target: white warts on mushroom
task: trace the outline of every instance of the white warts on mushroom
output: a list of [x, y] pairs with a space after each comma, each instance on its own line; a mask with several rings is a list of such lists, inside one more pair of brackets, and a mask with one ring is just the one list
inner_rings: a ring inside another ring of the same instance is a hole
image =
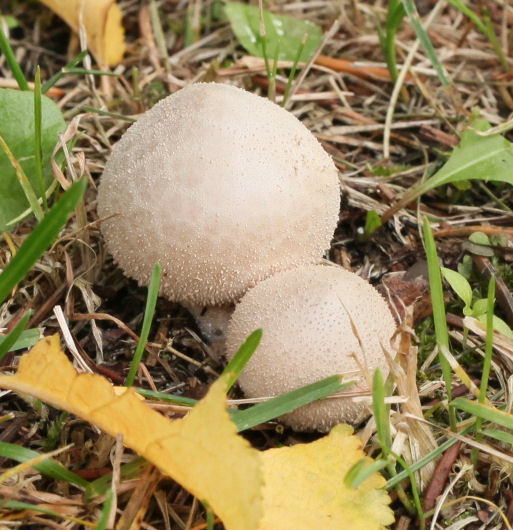
[[142, 284], [148, 284], [154, 263], [162, 265], [162, 294], [171, 300], [194, 306], [230, 304], [240, 298], [249, 287], [277, 272], [296, 266], [319, 261], [329, 244], [338, 219], [339, 203], [339, 182], [335, 165], [316, 139], [301, 122], [288, 112], [268, 100], [237, 88], [217, 83], [199, 83], [185, 88], [159, 102], [133, 125], [115, 146], [105, 168], [99, 188], [98, 213], [103, 218], [102, 229], [108, 249], [125, 273]]
[[[293, 390], [334, 374], [347, 374], [346, 379], [358, 381], [346, 390], [351, 393], [369, 390], [367, 380], [378, 366], [386, 376], [389, 370], [382, 348], [388, 348], [396, 327], [394, 319], [383, 297], [367, 282], [355, 274], [335, 266], [310, 265], [279, 273], [262, 282], [247, 292], [235, 309], [227, 330], [227, 354], [230, 359], [248, 335], [258, 327], [264, 330], [261, 343], [239, 378], [240, 385], [247, 397], [271, 397]], [[326, 431], [339, 422], [356, 423], [368, 416], [366, 403], [354, 401], [348, 396], [311, 403], [284, 416], [282, 420], [296, 430], [315, 430]]]

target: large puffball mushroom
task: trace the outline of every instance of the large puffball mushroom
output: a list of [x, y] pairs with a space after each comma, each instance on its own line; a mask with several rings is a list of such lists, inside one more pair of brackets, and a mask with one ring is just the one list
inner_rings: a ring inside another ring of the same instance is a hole
[[[346, 390], [351, 393], [369, 389], [366, 379], [360, 370], [361, 366], [370, 378], [378, 366], [386, 376], [389, 370], [383, 347], [388, 348], [396, 327], [394, 319], [386, 302], [373, 286], [355, 274], [335, 266], [310, 265], [278, 273], [250, 289], [236, 307], [227, 330], [227, 356], [231, 358], [248, 335], [256, 329], [263, 328], [261, 343], [240, 376], [239, 383], [246, 396], [251, 398], [275, 396], [298, 388], [335, 374], [348, 374], [347, 380], [358, 381]], [[348, 396], [311, 403], [282, 417], [283, 422], [300, 431], [328, 430], [334, 425], [342, 422], [355, 424], [365, 418], [367, 406], [362, 402], [354, 401]]]
[[105, 168], [99, 188], [98, 213], [103, 218], [102, 229], [108, 249], [126, 274], [144, 284], [148, 283], [154, 263], [162, 265], [161, 293], [171, 300], [198, 306], [227, 304], [240, 298], [249, 287], [276, 272], [298, 265], [319, 261], [330, 242], [338, 218], [339, 204], [339, 182], [335, 165], [316, 139], [301, 122], [290, 113], [268, 100], [237, 88], [221, 84], [199, 83], [185, 88], [159, 102], [133, 125], [115, 146]]

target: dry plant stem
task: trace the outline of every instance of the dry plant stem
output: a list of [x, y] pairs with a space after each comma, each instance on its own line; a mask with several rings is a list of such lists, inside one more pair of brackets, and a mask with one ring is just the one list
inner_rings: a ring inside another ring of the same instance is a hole
[[478, 225], [474, 226], [470, 226], [439, 229], [433, 233], [434, 237], [442, 238], [449, 237], [466, 237], [476, 232], [482, 232], [488, 235], [501, 235], [503, 234], [513, 236], [513, 228], [489, 225]]
[[141, 524], [148, 509], [152, 497], [162, 477], [160, 471], [153, 466], [148, 466], [139, 481], [138, 487], [135, 488], [133, 493], [116, 526], [116, 530], [134, 530], [141, 528]]
[[[399, 337], [399, 345], [397, 359], [403, 369], [404, 373], [394, 375], [399, 394], [409, 397], [407, 401], [401, 405], [401, 411], [419, 417], [423, 417], [422, 407], [420, 401], [416, 379], [417, 369], [417, 358], [418, 348], [412, 344], [413, 316], [414, 305], [407, 307]], [[437, 445], [430, 428], [406, 416], [408, 426], [412, 457], [415, 460], [423, 457], [436, 449]], [[421, 489], [430, 481], [434, 471], [434, 462], [420, 469]], [[415, 441], [418, 445], [418, 451], [413, 446]]]
[[112, 474], [111, 489], [113, 497], [107, 525], [108, 530], [114, 528], [116, 514], [118, 502], [118, 493], [121, 477], [120, 467], [124, 451], [123, 442], [123, 436], [120, 432], [116, 437], [116, 441], [111, 461], [113, 469]]
[[[403, 85], [411, 65], [420, 45], [420, 41], [416, 39], [408, 54], [408, 55], [401, 69], [393, 90], [387, 112], [385, 122], [384, 136], [383, 143], [384, 159], [387, 160], [390, 158], [390, 135], [392, 122], [396, 104]], [[441, 10], [445, 6], [445, 2], [437, 2], [426, 21], [424, 26], [426, 30]]]

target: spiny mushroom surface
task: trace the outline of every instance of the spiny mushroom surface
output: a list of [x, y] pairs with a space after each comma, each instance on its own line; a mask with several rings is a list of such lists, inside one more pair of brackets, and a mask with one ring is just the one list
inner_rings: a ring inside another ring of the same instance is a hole
[[[351, 392], [368, 389], [365, 378], [361, 373], [359, 364], [364, 367], [371, 378], [376, 367], [380, 367], [385, 375], [390, 371], [381, 346], [388, 348], [395, 329], [395, 322], [386, 302], [374, 287], [357, 275], [336, 266], [309, 265], [276, 274], [249, 290], [236, 307], [227, 330], [227, 357], [232, 358], [240, 345], [251, 332], [259, 328], [263, 329], [262, 341], [240, 376], [239, 383], [247, 397], [269, 397], [284, 393], [336, 374], [350, 373], [345, 379], [358, 381], [346, 391]], [[337, 423], [356, 423], [364, 419], [366, 412], [365, 403], [352, 401], [348, 396], [315, 402], [283, 416], [282, 420], [296, 430], [328, 430]], [[357, 330], [363, 349], [353, 331], [351, 319]], [[358, 358], [359, 365], [355, 360], [353, 354]]]
[[234, 87], [213, 83], [200, 83], [185, 88], [161, 101], [130, 127], [115, 147], [106, 165], [99, 188], [98, 211], [101, 218], [119, 214], [101, 223], [108, 249], [126, 274], [144, 284], [148, 282], [155, 262], [162, 265], [162, 294], [172, 300], [197, 305], [218, 305], [236, 300], [252, 285], [274, 273], [294, 266], [318, 261], [329, 244], [338, 218], [339, 202], [339, 187], [337, 170], [331, 159], [308, 129], [290, 113], [266, 99]]

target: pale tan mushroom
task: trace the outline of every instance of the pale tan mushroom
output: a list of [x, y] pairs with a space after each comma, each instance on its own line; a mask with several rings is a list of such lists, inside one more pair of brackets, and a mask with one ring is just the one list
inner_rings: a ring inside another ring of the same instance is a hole
[[[346, 392], [369, 390], [367, 382], [378, 366], [386, 376], [389, 370], [383, 347], [390, 348], [390, 341], [395, 330], [395, 322], [386, 302], [374, 287], [357, 275], [335, 266], [310, 265], [279, 273], [262, 282], [247, 292], [235, 309], [227, 330], [227, 354], [230, 359], [248, 335], [257, 328], [263, 328], [263, 336], [260, 345], [239, 378], [240, 385], [247, 397], [270, 397], [284, 393], [336, 374], [347, 374], [346, 380], [357, 380]], [[315, 402], [284, 416], [283, 421], [297, 430], [328, 430], [337, 423], [357, 423], [366, 417], [368, 407], [361, 401], [353, 401], [349, 396]]]
[[339, 204], [339, 185], [336, 167], [316, 139], [301, 122], [288, 112], [268, 100], [232, 86], [200, 83], [185, 88], [159, 102], [133, 125], [115, 146], [105, 168], [99, 188], [98, 209], [101, 218], [110, 218], [101, 224], [108, 249], [125, 273], [142, 284], [148, 284], [153, 265], [158, 262], [162, 267], [162, 294], [172, 300], [195, 306], [228, 304], [240, 298], [248, 288], [274, 273], [299, 265], [319, 261], [329, 244], [338, 218]]

